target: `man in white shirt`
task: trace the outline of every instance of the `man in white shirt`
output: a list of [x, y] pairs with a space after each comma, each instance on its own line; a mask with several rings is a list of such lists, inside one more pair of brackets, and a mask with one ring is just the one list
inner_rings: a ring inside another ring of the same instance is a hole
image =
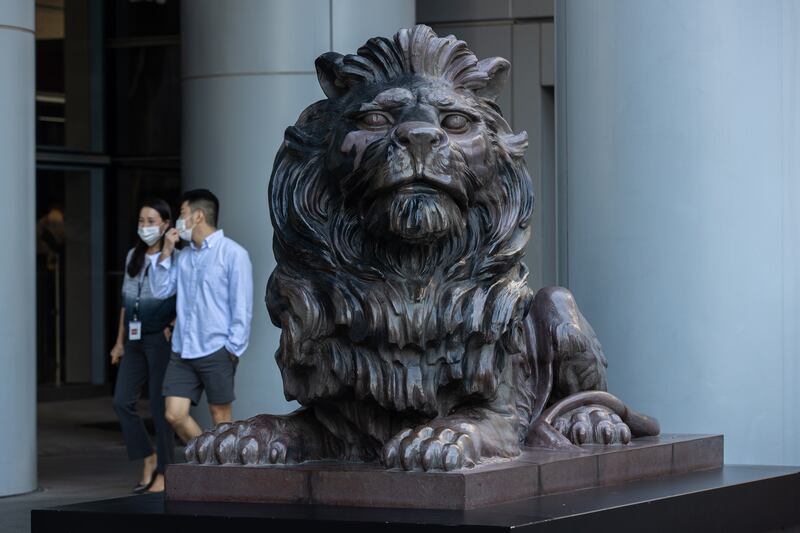
[[[189, 414], [191, 405], [196, 404], [205, 389], [212, 418], [215, 424], [231, 420], [231, 404], [234, 399], [234, 378], [238, 359], [247, 348], [252, 314], [252, 267], [247, 251], [217, 228], [219, 203], [215, 195], [203, 188], [184, 193], [177, 225], [166, 233], [162, 253], [151, 256], [150, 283], [153, 295], [159, 298], [167, 298], [177, 293], [177, 318], [172, 339], [172, 354], [163, 383], [166, 417], [180, 437], [187, 442], [203, 431]], [[175, 255], [174, 248], [179, 239], [190, 241], [190, 246]]]

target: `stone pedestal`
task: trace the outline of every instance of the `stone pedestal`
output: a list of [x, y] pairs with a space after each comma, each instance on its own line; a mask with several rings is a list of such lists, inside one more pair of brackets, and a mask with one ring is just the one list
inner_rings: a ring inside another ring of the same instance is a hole
[[635, 480], [721, 467], [723, 463], [723, 436], [662, 435], [634, 440], [630, 445], [616, 447], [588, 446], [573, 452], [527, 449], [515, 460], [498, 462], [456, 472], [410, 472], [384, 469], [378, 465], [314, 462], [301, 465], [275, 466], [199, 465], [182, 464], [170, 465], [166, 473], [167, 500], [337, 505], [342, 506], [464, 510], [516, 501], [554, 493], [623, 483]]

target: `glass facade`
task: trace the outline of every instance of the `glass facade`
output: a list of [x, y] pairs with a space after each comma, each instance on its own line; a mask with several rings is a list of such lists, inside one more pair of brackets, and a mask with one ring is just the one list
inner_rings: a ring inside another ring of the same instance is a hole
[[178, 0], [139, 1], [133, 0], [36, 0], [36, 43], [37, 71], [36, 90], [37, 190], [36, 228], [37, 248], [37, 309], [38, 383], [46, 388], [80, 384], [106, 385], [114, 380], [114, 370], [108, 364], [108, 352], [117, 332], [124, 261], [127, 250], [135, 244], [138, 207], [144, 199], [158, 195], [174, 206], [180, 193], [180, 29]]

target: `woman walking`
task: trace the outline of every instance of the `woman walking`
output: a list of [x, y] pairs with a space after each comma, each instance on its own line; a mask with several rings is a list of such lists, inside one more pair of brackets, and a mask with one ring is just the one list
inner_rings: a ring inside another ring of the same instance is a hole
[[[118, 415], [130, 460], [143, 460], [142, 478], [134, 488], [135, 493], [164, 491], [164, 466], [174, 461], [174, 432], [164, 415], [164, 399], [162, 395], [162, 384], [170, 356], [170, 342], [175, 316], [175, 297], [159, 300], [152, 295], [148, 278], [150, 262], [147, 256], [158, 253], [161, 249], [164, 235], [171, 223], [171, 212], [167, 203], [159, 198], [144, 203], [139, 212], [138, 231], [139, 239], [135, 247], [128, 252], [122, 289], [123, 305], [121, 309], [117, 340], [111, 352], [111, 363], [120, 365], [114, 395], [114, 407]], [[137, 411], [137, 405], [142, 388], [146, 382], [148, 386], [151, 412], [156, 432], [156, 452], [154, 452], [144, 424]]]

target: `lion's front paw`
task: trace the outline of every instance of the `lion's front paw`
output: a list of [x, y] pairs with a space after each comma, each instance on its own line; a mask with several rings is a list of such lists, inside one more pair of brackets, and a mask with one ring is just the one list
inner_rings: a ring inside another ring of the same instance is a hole
[[558, 417], [553, 422], [553, 427], [573, 443], [577, 445], [588, 444], [626, 444], [630, 442], [631, 436], [630, 428], [625, 424], [617, 414], [604, 407], [596, 405], [590, 405], [573, 410]]
[[283, 464], [289, 462], [297, 462], [302, 452], [302, 446], [288, 426], [285, 418], [268, 415], [260, 415], [247, 420], [220, 424], [191, 440], [185, 448], [186, 459], [189, 463], [212, 464]]
[[460, 422], [448, 427], [433, 427], [429, 425], [420, 426], [414, 429], [406, 429], [397, 434], [382, 448], [382, 462], [388, 469], [397, 467], [407, 470], [443, 470], [448, 471], [473, 467], [479, 460], [476, 443], [477, 427], [471, 423]]

